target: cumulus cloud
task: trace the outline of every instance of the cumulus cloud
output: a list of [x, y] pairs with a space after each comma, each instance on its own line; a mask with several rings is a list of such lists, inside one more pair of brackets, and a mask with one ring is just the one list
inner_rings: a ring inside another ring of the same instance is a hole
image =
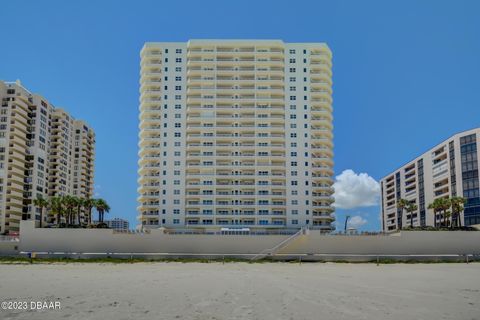
[[354, 216], [349, 219], [347, 224], [348, 226], [349, 227], [357, 229], [367, 223], [368, 221], [362, 217], [358, 215], [356, 216]]
[[373, 206], [378, 204], [380, 192], [380, 187], [378, 182], [366, 173], [361, 173], [357, 174], [353, 170], [347, 169], [337, 176], [333, 186], [335, 190], [334, 194], [335, 200], [334, 206], [343, 209], [351, 209], [355, 208]]

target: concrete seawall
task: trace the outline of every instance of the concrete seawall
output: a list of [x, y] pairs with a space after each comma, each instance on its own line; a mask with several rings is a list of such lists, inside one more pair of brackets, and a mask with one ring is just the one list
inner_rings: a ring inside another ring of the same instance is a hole
[[[16, 251], [12, 248], [17, 247], [17, 252], [58, 252], [75, 255], [88, 253], [101, 254], [153, 254], [175, 256], [193, 256], [198, 255], [209, 256], [228, 255], [233, 256], [254, 255], [274, 247], [289, 237], [288, 235], [242, 235], [166, 234], [160, 229], [143, 234], [128, 234], [116, 233], [110, 229], [35, 229], [32, 222], [22, 220], [20, 242], [0, 244], [0, 254], [5, 255], [10, 255]], [[327, 256], [370, 255], [390, 256], [400, 255], [480, 255], [480, 232], [449, 231], [410, 231], [388, 236], [384, 235], [347, 236], [343, 235], [324, 235], [316, 231], [310, 231], [306, 234], [294, 239], [276, 253], [280, 256], [306, 256], [323, 255]]]
[[439, 254], [480, 254], [480, 232], [450, 231], [402, 231], [401, 233], [389, 236], [343, 236], [321, 235], [317, 233], [311, 233], [307, 238], [301, 239], [291, 244], [279, 253], [288, 254], [365, 254], [392, 255], [416, 255]]

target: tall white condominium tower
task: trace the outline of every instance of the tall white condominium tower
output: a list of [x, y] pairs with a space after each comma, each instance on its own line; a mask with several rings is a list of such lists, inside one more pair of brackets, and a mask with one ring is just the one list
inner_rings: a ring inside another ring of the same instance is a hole
[[[72, 195], [82, 198], [92, 197], [93, 190], [95, 133], [84, 121], [73, 119], [66, 111], [56, 108], [44, 98], [39, 95], [31, 93], [18, 82], [6, 82], [0, 81], [0, 97], [1, 101], [0, 114], [0, 234], [18, 232], [20, 220], [35, 220], [37, 227], [40, 226], [40, 208], [33, 205], [33, 199], [40, 197], [48, 200], [52, 196]], [[50, 222], [47, 216], [42, 217], [42, 227]]]
[[382, 202], [381, 211], [383, 232], [392, 232], [411, 225], [411, 214], [397, 208], [398, 199], [406, 199], [416, 204], [418, 208], [413, 214], [413, 226], [432, 226], [439, 225], [442, 218], [441, 213], [428, 209], [428, 205], [438, 198], [455, 196], [464, 197], [467, 201], [460, 218], [461, 224], [466, 226], [480, 224], [480, 209], [479, 176], [478, 170], [480, 156], [478, 146], [480, 135], [480, 127], [456, 134], [381, 179], [381, 188]]
[[141, 52], [141, 74], [138, 218], [144, 228], [196, 228], [201, 229], [246, 228], [263, 231], [279, 229], [307, 227], [328, 231], [333, 229], [332, 185], [333, 181], [332, 88], [331, 51], [325, 43], [285, 43], [279, 40], [191, 40], [186, 43], [146, 43]]

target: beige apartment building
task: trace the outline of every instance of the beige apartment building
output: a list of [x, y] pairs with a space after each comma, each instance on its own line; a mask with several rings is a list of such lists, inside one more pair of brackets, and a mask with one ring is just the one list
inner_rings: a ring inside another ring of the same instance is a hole
[[480, 128], [470, 130], [458, 133], [381, 179], [381, 204], [382, 230], [386, 232], [392, 232], [410, 225], [410, 215], [396, 207], [399, 199], [406, 199], [416, 204], [418, 208], [413, 214], [413, 226], [433, 226], [440, 221], [440, 213], [434, 214], [433, 210], [428, 209], [428, 205], [437, 198], [458, 196], [466, 198], [467, 202], [464, 211], [461, 216], [462, 225], [471, 225], [480, 224], [480, 204], [478, 168], [479, 164], [479, 151], [477, 146], [480, 138]]
[[325, 43], [288, 43], [278, 40], [191, 40], [187, 42], [165, 43], [146, 43], [141, 52], [138, 218], [143, 228], [191, 228], [200, 229], [245, 228], [258, 230], [297, 229], [305, 226], [326, 231], [332, 230], [333, 214], [333, 178], [332, 53]]
[[[20, 82], [8, 82], [0, 81], [0, 98], [1, 102], [0, 113], [0, 234], [18, 232], [20, 220], [35, 220], [39, 226], [40, 214], [40, 209], [33, 205], [33, 199], [40, 197], [47, 199], [52, 196], [71, 195], [85, 198], [93, 196], [93, 182], [95, 135], [92, 129], [81, 120], [76, 120], [65, 111], [54, 107], [48, 100], [38, 94], [33, 94], [22, 86]], [[48, 223], [47, 217], [43, 216], [43, 224]]]

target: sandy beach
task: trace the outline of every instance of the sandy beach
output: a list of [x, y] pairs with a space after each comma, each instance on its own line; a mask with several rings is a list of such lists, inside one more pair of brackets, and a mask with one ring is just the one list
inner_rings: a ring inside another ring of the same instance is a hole
[[27, 310], [0, 310], [0, 319], [116, 319], [285, 319], [480, 319], [480, 264], [397, 264], [377, 266], [373, 264], [295, 263], [260, 263], [256, 264], [240, 263], [160, 263], [118, 264], [100, 264], [78, 263], [43, 265], [0, 265], [0, 299], [7, 302], [60, 301], [61, 309]]

